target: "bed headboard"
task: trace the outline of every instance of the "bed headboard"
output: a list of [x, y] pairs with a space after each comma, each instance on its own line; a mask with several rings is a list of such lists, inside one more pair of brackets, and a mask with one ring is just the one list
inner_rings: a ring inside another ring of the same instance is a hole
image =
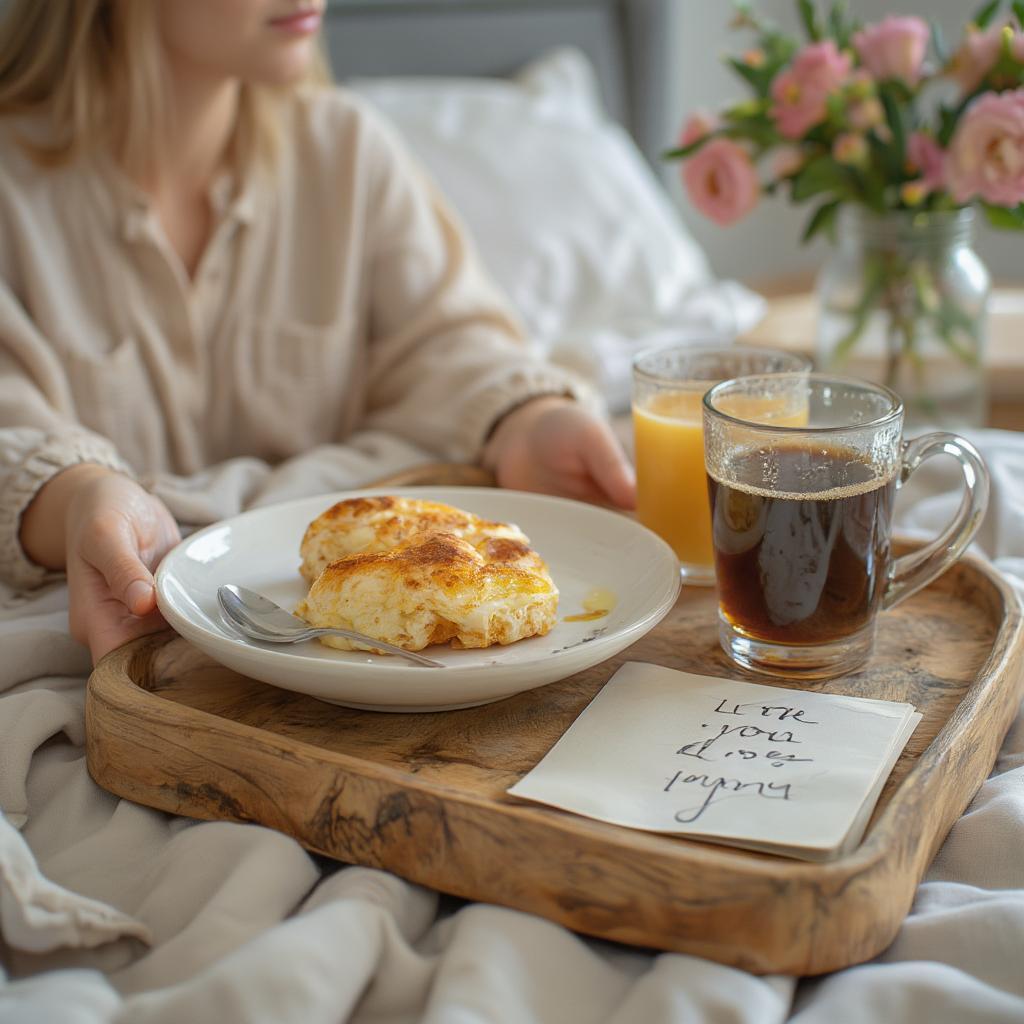
[[553, 46], [573, 45], [585, 52], [595, 66], [608, 112], [628, 128], [655, 168], [659, 166], [658, 156], [673, 140], [678, 112], [671, 108], [674, 86], [673, 41], [679, 38], [683, 0], [328, 0], [325, 28], [327, 45], [335, 77], [417, 75], [506, 76]]

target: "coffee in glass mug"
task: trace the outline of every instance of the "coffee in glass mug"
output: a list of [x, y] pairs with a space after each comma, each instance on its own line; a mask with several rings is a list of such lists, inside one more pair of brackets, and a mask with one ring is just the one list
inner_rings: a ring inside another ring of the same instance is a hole
[[[864, 382], [813, 374], [786, 375], [729, 380], [710, 390], [704, 400], [706, 462], [715, 564], [719, 591], [720, 640], [727, 654], [740, 666], [783, 676], [827, 677], [856, 668], [870, 655], [877, 614], [925, 586], [961, 555], [981, 523], [988, 497], [988, 475], [980, 456], [968, 442], [952, 434], [935, 433], [905, 443], [902, 439], [903, 406], [893, 391]], [[968, 495], [956, 519], [942, 536], [922, 550], [896, 560], [892, 555], [891, 534], [896, 489], [925, 458], [942, 453], [954, 456], [962, 468]], [[749, 395], [773, 395], [778, 403], [804, 408], [806, 421], [796, 428], [758, 420], [747, 413]]]

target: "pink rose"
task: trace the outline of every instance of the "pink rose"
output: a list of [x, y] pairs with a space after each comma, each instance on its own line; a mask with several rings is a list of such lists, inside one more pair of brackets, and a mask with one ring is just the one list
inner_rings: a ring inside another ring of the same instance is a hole
[[734, 141], [718, 138], [707, 143], [684, 164], [683, 180], [691, 200], [699, 211], [723, 227], [729, 225], [744, 217], [758, 202], [760, 186], [752, 161], [747, 151]]
[[927, 193], [939, 190], [945, 187], [945, 169], [946, 153], [934, 138], [922, 132], [915, 132], [910, 137], [907, 144], [907, 158], [919, 174], [918, 181]]
[[861, 62], [877, 80], [896, 79], [902, 81], [913, 89], [920, 81], [922, 66], [929, 40], [930, 32], [926, 23], [920, 18], [890, 15], [877, 24], [867, 25], [853, 36], [853, 43]]
[[976, 196], [996, 205], [1012, 207], [1024, 200], [1024, 88], [1000, 93], [985, 93], [972, 103], [960, 120], [950, 143], [946, 163], [946, 174], [950, 193], [956, 202], [963, 203]]
[[706, 136], [717, 127], [717, 119], [712, 115], [704, 111], [695, 111], [687, 121], [679, 144], [684, 147]]
[[975, 90], [996, 64], [1000, 52], [1003, 27], [997, 26], [982, 31], [975, 28], [969, 29], [957, 51], [953, 55], [949, 65], [949, 73], [959, 84], [964, 93], [969, 93]]
[[850, 73], [851, 59], [849, 55], [840, 53], [833, 40], [809, 44], [797, 55], [789, 69], [778, 74], [773, 80], [771, 90], [774, 102], [771, 113], [781, 134], [790, 139], [800, 138], [812, 127], [825, 119], [827, 112], [826, 100], [829, 94], [838, 90]]

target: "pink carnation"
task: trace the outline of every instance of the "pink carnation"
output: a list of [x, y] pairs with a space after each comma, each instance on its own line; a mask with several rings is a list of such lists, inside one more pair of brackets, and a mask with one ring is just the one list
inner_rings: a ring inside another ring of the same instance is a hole
[[910, 137], [907, 144], [907, 158], [919, 174], [918, 183], [929, 193], [944, 188], [946, 176], [945, 171], [946, 153], [934, 138], [922, 132], [915, 132]]
[[707, 143], [684, 164], [683, 179], [691, 200], [700, 212], [722, 226], [730, 225], [749, 213], [758, 203], [760, 187], [752, 161], [747, 151], [734, 141], [718, 138]]
[[811, 128], [825, 119], [827, 112], [826, 100], [829, 94], [838, 90], [850, 73], [851, 60], [849, 55], [840, 53], [833, 40], [809, 44], [797, 55], [789, 69], [778, 74], [773, 80], [771, 90], [774, 103], [771, 110], [779, 131], [784, 137], [792, 139], [800, 138]]
[[853, 36], [853, 44], [863, 65], [878, 80], [899, 79], [913, 89], [920, 80], [922, 67], [930, 36], [929, 28], [922, 19], [915, 17], [889, 16], [876, 24], [868, 25]]
[[960, 46], [951, 59], [949, 67], [950, 74], [959, 84], [964, 93], [973, 92], [981, 83], [997, 62], [1002, 42], [1003, 26], [996, 26], [982, 31], [975, 29], [969, 30]]
[[1024, 201], [1024, 88], [997, 94], [989, 92], [975, 100], [962, 117], [951, 141], [946, 162], [946, 174], [950, 192], [956, 202], [964, 203], [976, 196], [996, 205], [1011, 207]]

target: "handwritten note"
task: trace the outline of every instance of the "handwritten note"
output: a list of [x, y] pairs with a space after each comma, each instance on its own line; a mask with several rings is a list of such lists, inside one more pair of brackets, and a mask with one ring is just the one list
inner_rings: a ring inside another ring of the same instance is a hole
[[644, 663], [624, 664], [540, 763], [508, 791], [511, 795], [624, 826], [707, 839], [810, 860], [826, 860], [857, 846], [885, 781], [921, 716], [909, 704], [843, 696], [694, 675]]

